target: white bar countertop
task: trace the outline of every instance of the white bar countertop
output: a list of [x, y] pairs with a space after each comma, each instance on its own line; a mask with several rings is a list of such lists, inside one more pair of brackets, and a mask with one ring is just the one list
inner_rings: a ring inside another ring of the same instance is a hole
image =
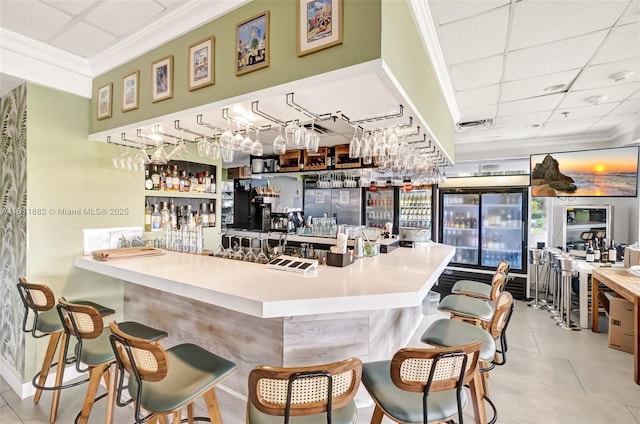
[[[229, 229], [222, 233], [222, 239], [228, 236], [249, 238], [256, 239], [264, 239], [277, 240], [285, 238], [284, 233], [275, 231], [265, 232], [260, 232], [236, 229]], [[330, 245], [335, 245], [337, 241], [336, 237], [325, 236], [301, 235], [291, 233], [286, 235], [287, 241], [291, 241], [303, 243], [312, 243]], [[391, 245], [400, 242], [398, 238], [382, 238], [375, 241], [381, 245]], [[352, 246], [354, 243], [354, 239], [349, 239], [347, 244]]]
[[350, 265], [344, 268], [321, 265], [306, 275], [269, 269], [263, 264], [250, 263], [215, 257], [166, 251], [166, 255], [108, 261], [99, 261], [90, 256], [75, 257], [74, 266], [144, 286], [262, 318], [282, 317], [412, 307], [419, 305], [437, 280], [455, 253], [455, 247], [434, 243], [424, 243], [412, 248], [398, 248], [390, 253], [357, 259]]

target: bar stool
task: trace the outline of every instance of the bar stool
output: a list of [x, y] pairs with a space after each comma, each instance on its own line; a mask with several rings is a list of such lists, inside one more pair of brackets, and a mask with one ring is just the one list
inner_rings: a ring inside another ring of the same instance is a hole
[[[88, 381], [87, 379], [66, 384], [62, 384], [65, 365], [73, 363], [74, 358], [66, 358], [67, 337], [63, 337], [64, 331], [63, 326], [55, 306], [55, 297], [50, 287], [42, 284], [28, 283], [25, 278], [19, 278], [17, 286], [20, 297], [25, 308], [25, 312], [21, 329], [36, 339], [49, 336], [49, 340], [41, 369], [32, 379], [32, 384], [36, 389], [33, 402], [37, 404], [41, 397], [43, 389], [53, 391], [49, 422], [53, 423], [56, 421], [60, 395], [60, 390], [77, 386]], [[86, 300], [77, 300], [76, 303], [94, 307], [102, 317], [116, 313], [114, 310]], [[56, 367], [54, 386], [45, 385], [51, 367]], [[54, 354], [60, 343], [59, 358], [57, 362], [53, 362]], [[33, 317], [31, 328], [27, 325], [30, 312]]]
[[534, 299], [526, 306], [536, 309], [546, 309], [546, 306], [539, 304], [539, 268], [542, 263], [542, 259], [544, 251], [541, 249], [535, 249], [531, 248], [533, 249], [529, 249], [529, 263], [533, 265], [534, 275]]
[[559, 264], [562, 292], [561, 302], [562, 308], [561, 320], [556, 324], [562, 329], [574, 331], [581, 331], [581, 327], [571, 320], [571, 301], [572, 295], [571, 282], [572, 278], [577, 272], [577, 267], [575, 262], [576, 261], [568, 257], [564, 257], [559, 260]]
[[[91, 306], [69, 302], [62, 296], [58, 301], [57, 309], [65, 331], [66, 341], [64, 345], [65, 357], [70, 337], [74, 336], [77, 342], [75, 349], [75, 362], [76, 370], [80, 373], [89, 372], [89, 382], [82, 409], [76, 418], [75, 423], [86, 424], [90, 414], [101, 378], [104, 376], [108, 396], [111, 400], [115, 392], [114, 382], [115, 374], [109, 370], [115, 363], [115, 357], [109, 339], [110, 331], [104, 331], [103, 320], [97, 309]], [[124, 322], [120, 324], [128, 332], [144, 339], [157, 340], [167, 337], [167, 333], [136, 322]], [[106, 423], [112, 423], [113, 405], [111, 401], [107, 404]], [[87, 368], [81, 368], [82, 363]]]
[[347, 423], [356, 423], [357, 413], [354, 397], [360, 385], [362, 370], [362, 362], [356, 357], [334, 363], [314, 366], [281, 368], [265, 366], [256, 367], [249, 373], [249, 397], [247, 405], [247, 424], [271, 423], [282, 422], [282, 418], [276, 421], [275, 417], [284, 417], [284, 422], [288, 423], [291, 419], [298, 424], [326, 422]]
[[[189, 423], [196, 421], [205, 421], [219, 423], [223, 423], [214, 389], [218, 383], [235, 371], [236, 364], [193, 344], [186, 343], [175, 346], [166, 350], [155, 340], [137, 337], [122, 323], [111, 322], [109, 326], [111, 333], [109, 337], [110, 347], [115, 358], [120, 375], [118, 380], [116, 401], [119, 406], [127, 405], [133, 401], [135, 405], [135, 424], [156, 423], [159, 418], [162, 423], [166, 423], [165, 414], [173, 415], [173, 423], [181, 423], [181, 411], [186, 405]], [[210, 418], [194, 417], [193, 402], [201, 396], [204, 398]], [[125, 388], [124, 381], [124, 370], [129, 374], [127, 391], [132, 398], [126, 402], [121, 402], [121, 395]], [[141, 407], [150, 413], [141, 417]]]
[[[484, 282], [472, 280], [459, 280], [453, 285], [451, 292], [453, 294], [459, 294], [487, 299], [491, 299], [491, 294], [492, 290], [491, 285], [488, 285]], [[503, 272], [506, 278], [510, 269], [510, 265], [508, 261], [504, 260], [501, 260], [496, 267], [496, 273]], [[506, 285], [506, 279], [504, 283]]]
[[[480, 371], [482, 378], [484, 397], [493, 410], [493, 417], [490, 423], [495, 423], [497, 419], [497, 410], [493, 402], [488, 398], [487, 374], [497, 365], [504, 365], [506, 361], [506, 330], [513, 312], [514, 305], [512, 295], [508, 292], [502, 292], [497, 299], [495, 312], [487, 331], [481, 328], [467, 323], [449, 319], [437, 319], [421, 336], [421, 342], [434, 346], [447, 347], [462, 345], [478, 340], [482, 343], [479, 356], [481, 363]], [[497, 341], [501, 346], [499, 350], [497, 347]]]

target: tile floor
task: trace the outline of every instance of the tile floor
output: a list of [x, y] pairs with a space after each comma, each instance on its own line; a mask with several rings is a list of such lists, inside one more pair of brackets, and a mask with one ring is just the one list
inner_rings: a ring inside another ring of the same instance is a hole
[[[509, 349], [507, 364], [494, 370], [489, 381], [491, 396], [499, 410], [499, 423], [582, 424], [640, 424], [640, 387], [633, 382], [632, 355], [607, 348], [607, 333], [595, 334], [590, 331], [567, 332], [555, 326], [548, 313], [527, 308], [524, 302], [516, 302], [516, 310], [508, 331]], [[0, 377], [0, 424], [26, 423], [31, 424], [48, 424], [49, 393], [45, 393], [39, 405], [34, 405], [31, 398], [21, 400]], [[71, 424], [81, 406], [84, 386], [63, 392], [57, 424]], [[244, 403], [219, 390], [218, 395], [226, 424], [243, 424], [245, 419], [230, 419], [229, 415], [243, 416]], [[133, 409], [120, 408], [116, 411], [115, 424], [132, 423]], [[426, 316], [410, 345], [420, 345], [419, 336], [437, 315]], [[104, 413], [104, 402], [98, 402], [94, 408], [90, 423], [100, 423]], [[372, 407], [360, 410], [358, 422], [369, 423]], [[472, 422], [470, 406], [465, 413], [466, 422]]]

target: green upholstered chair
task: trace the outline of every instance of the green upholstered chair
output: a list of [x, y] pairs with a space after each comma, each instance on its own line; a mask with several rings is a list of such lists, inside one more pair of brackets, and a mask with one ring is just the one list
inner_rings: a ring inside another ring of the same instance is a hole
[[385, 416], [398, 423], [426, 423], [450, 421], [456, 417], [463, 424], [463, 410], [470, 398], [462, 387], [471, 382], [478, 371], [478, 361], [481, 342], [475, 341], [469, 344], [452, 347], [431, 349], [407, 348], [398, 350], [391, 361], [380, 361], [363, 364], [362, 382], [375, 402], [375, 407], [371, 424], [379, 424]]
[[506, 284], [510, 266], [508, 262], [503, 260], [498, 265], [497, 269], [492, 278], [491, 285], [480, 281], [468, 280], [460, 280], [455, 283], [451, 291], [452, 294], [457, 294], [480, 298], [486, 300], [495, 300]]
[[[88, 379], [62, 384], [65, 364], [73, 359], [65, 357], [67, 340], [64, 336], [64, 329], [57, 310], [55, 307], [56, 303], [54, 294], [49, 285], [30, 283], [24, 278], [19, 278], [17, 285], [18, 291], [25, 310], [22, 326], [22, 330], [37, 339], [49, 336], [47, 348], [40, 371], [33, 377], [32, 384], [36, 389], [33, 401], [37, 404], [41, 397], [43, 390], [52, 391], [52, 400], [49, 420], [51, 424], [56, 421], [60, 395], [60, 390], [77, 386], [90, 380]], [[86, 300], [77, 300], [76, 303], [93, 306], [103, 317], [115, 313], [114, 310]], [[56, 367], [54, 385], [45, 385], [47, 377], [52, 367]], [[60, 345], [58, 362], [52, 362], [59, 344]], [[28, 323], [31, 316], [31, 324]]]
[[265, 366], [254, 367], [249, 376], [249, 397], [247, 405], [247, 424], [280, 424], [284, 423], [305, 424], [331, 423], [336, 424], [352, 424], [356, 422], [357, 414], [354, 397], [360, 385], [362, 370], [362, 362], [355, 357], [334, 363], [314, 366], [281, 368]]
[[[187, 408], [188, 422], [203, 421], [223, 423], [215, 392], [215, 386], [236, 370], [236, 364], [193, 344], [188, 343], [177, 345], [166, 350], [157, 341], [137, 337], [122, 324], [112, 322], [109, 326], [111, 331], [110, 340], [112, 352], [115, 354], [120, 376], [117, 386], [117, 402], [120, 407], [133, 401], [135, 406], [135, 424], [146, 423], [166, 422], [165, 415], [171, 415], [174, 423], [181, 423], [182, 408]], [[204, 398], [208, 412], [209, 418], [195, 417], [193, 404], [200, 397]], [[122, 402], [122, 393], [126, 388], [131, 397], [130, 401]], [[124, 385], [124, 371], [128, 373], [128, 385]], [[146, 416], [141, 416], [141, 408], [148, 412]]]
[[[110, 400], [115, 395], [114, 379], [115, 357], [109, 339], [109, 331], [104, 331], [103, 319], [98, 309], [90, 305], [72, 303], [61, 297], [58, 301], [57, 309], [66, 334], [67, 341], [64, 345], [65, 355], [69, 345], [68, 340], [72, 335], [76, 340], [75, 353], [75, 368], [80, 373], [89, 372], [89, 382], [82, 409], [75, 421], [80, 424], [87, 424], [101, 378], [104, 378]], [[131, 333], [147, 339], [155, 340], [167, 337], [167, 333], [136, 322], [122, 322], [121, 326]], [[113, 402], [107, 404], [106, 422], [112, 422]]]
[[[486, 399], [494, 411], [492, 422], [497, 421], [497, 411], [494, 405], [488, 397], [487, 373], [497, 365], [503, 365], [506, 361], [506, 352], [503, 340], [513, 309], [513, 298], [509, 292], [502, 292], [495, 303], [496, 307], [488, 331], [472, 324], [450, 319], [438, 319], [421, 335], [421, 342], [438, 347], [449, 347], [461, 345], [477, 340], [482, 343], [479, 358], [481, 364], [480, 368], [483, 378], [483, 391]], [[497, 342], [501, 343], [501, 349], [497, 349]]]

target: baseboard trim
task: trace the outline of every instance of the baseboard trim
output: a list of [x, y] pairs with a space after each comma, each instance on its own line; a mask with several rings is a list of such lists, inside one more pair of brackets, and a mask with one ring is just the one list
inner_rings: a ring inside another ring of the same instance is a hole
[[[24, 399], [34, 395], [36, 390], [30, 381], [24, 382], [22, 377], [4, 358], [0, 358], [0, 375], [9, 385], [14, 392], [22, 399]], [[78, 373], [74, 366], [67, 366], [65, 369], [65, 373], [63, 381], [65, 383], [86, 375], [86, 373]], [[50, 386], [55, 383], [55, 375], [51, 372], [47, 378], [45, 385]]]

